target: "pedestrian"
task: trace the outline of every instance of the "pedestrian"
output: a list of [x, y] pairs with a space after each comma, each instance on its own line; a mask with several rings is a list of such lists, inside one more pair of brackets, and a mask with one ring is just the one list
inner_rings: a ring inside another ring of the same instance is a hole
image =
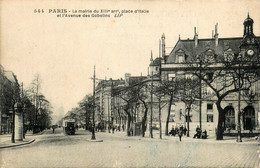
[[174, 126], [172, 126], [172, 128], [170, 132], [169, 131], [169, 135], [174, 136], [175, 134]]
[[184, 127], [183, 132], [186, 137], [187, 128], [185, 127]]
[[52, 129], [53, 127], [53, 134], [55, 131], [55, 127], [53, 125]]
[[183, 133], [181, 129], [179, 129], [178, 132], [179, 139], [181, 142], [182, 135]]
[[206, 128], [204, 132], [202, 132], [202, 134], [201, 138], [203, 139], [207, 139], [207, 135], [208, 137], [207, 133]]
[[197, 138], [195, 137], [200, 138], [201, 134], [201, 128], [200, 130], [199, 126], [197, 126], [196, 131], [196, 133], [193, 138]]
[[114, 133], [115, 127], [116, 126], [112, 125], [112, 133]]
[[123, 123], [122, 127], [123, 131], [125, 131], [125, 127]]

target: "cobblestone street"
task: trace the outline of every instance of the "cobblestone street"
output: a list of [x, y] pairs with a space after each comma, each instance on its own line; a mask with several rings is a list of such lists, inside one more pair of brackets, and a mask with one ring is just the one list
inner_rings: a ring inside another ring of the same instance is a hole
[[211, 143], [210, 140], [201, 140], [184, 138], [180, 143], [177, 137], [170, 137], [164, 140], [135, 137], [127, 137], [122, 133], [97, 133], [96, 137], [103, 140], [103, 142], [87, 142], [91, 138], [91, 134], [82, 130], [78, 131], [76, 136], [64, 136], [61, 132], [61, 130], [56, 130], [56, 134], [52, 134], [49, 130], [44, 135], [40, 135], [34, 143], [26, 146], [9, 149], [5, 149], [1, 150], [1, 166], [4, 167], [258, 167], [259, 163], [259, 158], [257, 153], [258, 147], [256, 143], [243, 143], [229, 142]]

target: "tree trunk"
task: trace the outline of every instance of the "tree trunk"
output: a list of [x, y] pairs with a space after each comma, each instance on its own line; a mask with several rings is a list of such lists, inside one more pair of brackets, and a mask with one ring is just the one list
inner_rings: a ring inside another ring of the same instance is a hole
[[127, 136], [131, 136], [131, 132], [130, 128], [131, 122], [131, 115], [127, 113], [128, 116], [127, 121], [128, 119], [127, 124]]
[[145, 135], [146, 128], [146, 124], [147, 116], [148, 108], [145, 108], [144, 117], [143, 115], [142, 122], [142, 137], [146, 136]]
[[224, 124], [225, 116], [224, 111], [220, 104], [221, 102], [222, 101], [217, 101], [216, 104], [218, 111], [219, 115], [217, 128], [216, 133], [216, 140], [223, 140]]
[[159, 97], [159, 130], [160, 128], [159, 132], [160, 131], [159, 135], [161, 140], [162, 138], [162, 134], [161, 121], [161, 100]]
[[165, 135], [168, 136], [168, 127], [170, 115], [172, 103], [173, 98], [173, 94], [171, 94], [170, 99], [168, 110], [168, 113], [166, 123]]
[[190, 112], [191, 108], [189, 106], [188, 110], [187, 123], [187, 137], [191, 136], [189, 135], [190, 127], [189, 123], [190, 119]]
[[14, 106], [15, 102], [12, 106], [13, 111], [12, 120], [12, 134], [11, 139], [12, 143], [15, 143], [15, 110]]

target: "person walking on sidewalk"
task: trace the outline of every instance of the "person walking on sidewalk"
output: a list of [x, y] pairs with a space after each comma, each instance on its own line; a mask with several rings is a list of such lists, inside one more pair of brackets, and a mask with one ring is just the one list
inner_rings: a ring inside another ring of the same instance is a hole
[[183, 132], [182, 129], [179, 129], [178, 132], [179, 140], [181, 141], [182, 136]]

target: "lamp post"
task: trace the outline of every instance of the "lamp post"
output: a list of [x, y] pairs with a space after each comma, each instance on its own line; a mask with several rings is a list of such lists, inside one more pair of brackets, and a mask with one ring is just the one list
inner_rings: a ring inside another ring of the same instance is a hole
[[152, 129], [153, 129], [152, 125], [153, 117], [153, 70], [152, 72], [152, 79], [151, 83], [152, 81], [151, 86], [151, 109], [150, 124], [150, 135], [152, 139], [153, 137], [153, 133]]
[[92, 120], [93, 124], [92, 122], [92, 135], [91, 140], [95, 140], [96, 139], [95, 136], [95, 66], [94, 64], [94, 68], [93, 83], [93, 114], [92, 118], [93, 116]]

